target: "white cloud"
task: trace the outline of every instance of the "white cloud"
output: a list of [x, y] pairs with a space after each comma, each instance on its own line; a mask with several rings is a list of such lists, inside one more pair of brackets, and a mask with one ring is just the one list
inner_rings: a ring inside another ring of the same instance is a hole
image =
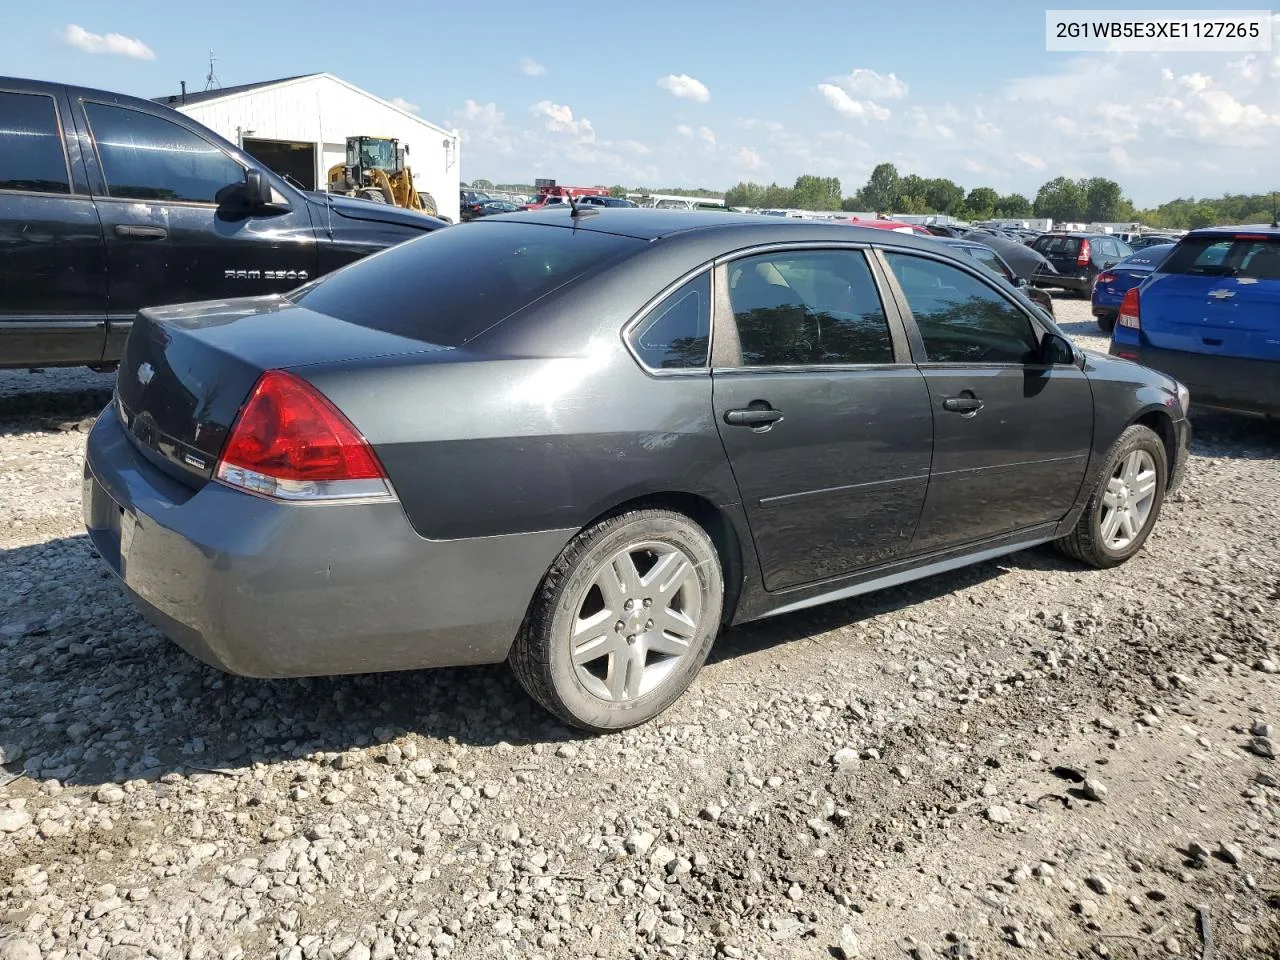
[[684, 74], [677, 75], [671, 74], [658, 79], [657, 86], [679, 99], [691, 100], [697, 102], [706, 102], [711, 98], [708, 88], [695, 78]]
[[68, 24], [63, 31], [62, 38], [65, 43], [87, 53], [100, 54], [111, 54], [144, 60], [154, 60], [157, 55], [141, 40], [117, 33], [99, 34], [91, 32], [76, 24]]
[[402, 110], [413, 113], [417, 113], [421, 110], [418, 104], [411, 102], [404, 98], [398, 97], [391, 98], [388, 102], [394, 106]]
[[453, 117], [458, 126], [462, 140], [470, 145], [481, 145], [499, 154], [506, 155], [513, 152], [516, 140], [505, 127], [505, 115], [494, 102], [480, 103], [472, 99], [467, 99], [461, 109], [453, 112]]
[[526, 57], [521, 59], [520, 64], [520, 69], [523, 74], [530, 77], [538, 77], [546, 74], [546, 67], [532, 58]]
[[873, 70], [864, 68], [856, 68], [850, 74], [830, 78], [830, 82], [836, 84], [851, 95], [881, 99], [893, 99], [905, 97], [908, 92], [908, 86], [893, 73], [882, 75]]
[[715, 146], [717, 142], [716, 136], [713, 130], [706, 126], [700, 126], [697, 131], [698, 137], [703, 141], [711, 146]]
[[747, 147], [741, 147], [736, 155], [735, 160], [738, 166], [750, 171], [754, 171], [762, 169], [766, 165], [764, 161], [754, 149]]
[[682, 137], [691, 138], [695, 135], [695, 131], [691, 126], [684, 124], [680, 124], [675, 127], [676, 132], [682, 136]]
[[546, 131], [569, 134], [585, 142], [594, 141], [596, 136], [592, 123], [586, 117], [575, 120], [571, 106], [554, 103], [548, 100], [542, 100], [530, 107], [533, 114], [543, 119]]
[[861, 119], [874, 119], [880, 121], [889, 120], [890, 111], [869, 100], [855, 100], [842, 88], [833, 84], [823, 83], [818, 85], [817, 89], [831, 107], [844, 116]]
[[1045, 160], [1039, 156], [1025, 151], [1017, 151], [1012, 156], [1021, 163], [1030, 168], [1037, 171], [1043, 171], [1047, 169], [1047, 164]]
[[1201, 73], [1194, 73], [1194, 74], [1179, 76], [1178, 81], [1179, 85], [1193, 92], [1200, 92], [1206, 90], [1212, 83], [1212, 79], [1209, 75]]

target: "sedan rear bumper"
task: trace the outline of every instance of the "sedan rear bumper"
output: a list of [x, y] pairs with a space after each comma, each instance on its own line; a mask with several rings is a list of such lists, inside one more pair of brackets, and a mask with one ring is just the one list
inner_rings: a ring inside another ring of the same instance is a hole
[[1188, 387], [1192, 404], [1244, 413], [1280, 416], [1280, 363], [1201, 354], [1113, 342], [1109, 352], [1130, 359], [1174, 377]]
[[85, 523], [95, 548], [137, 602], [144, 615], [188, 653], [223, 671], [254, 677], [297, 677], [499, 662], [505, 658], [543, 574], [575, 531], [553, 531], [452, 541], [425, 540], [412, 529], [399, 502], [300, 505], [276, 503], [211, 481], [196, 492], [164, 475], [139, 454], [128, 439], [112, 405], [101, 414], [89, 437], [84, 474], [83, 503]]

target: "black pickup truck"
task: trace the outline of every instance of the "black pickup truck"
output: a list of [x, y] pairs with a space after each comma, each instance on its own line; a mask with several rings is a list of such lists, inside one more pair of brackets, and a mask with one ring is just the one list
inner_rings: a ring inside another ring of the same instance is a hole
[[444, 221], [384, 204], [300, 190], [221, 137], [173, 109], [143, 99], [58, 84], [0, 77], [0, 368], [82, 365], [109, 367], [117, 361], [136, 312], [143, 307], [286, 291], [365, 255], [441, 227]]

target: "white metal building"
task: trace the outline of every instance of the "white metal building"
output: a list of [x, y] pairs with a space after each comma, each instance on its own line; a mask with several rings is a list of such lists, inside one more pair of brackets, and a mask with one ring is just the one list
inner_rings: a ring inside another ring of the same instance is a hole
[[395, 138], [408, 147], [407, 165], [412, 172], [417, 190], [432, 194], [439, 213], [456, 222], [459, 218], [459, 131], [443, 128], [327, 73], [320, 73], [157, 98], [155, 99], [184, 113], [241, 147], [278, 172], [288, 174], [308, 189], [325, 189], [328, 168], [345, 160], [346, 137], [359, 135]]

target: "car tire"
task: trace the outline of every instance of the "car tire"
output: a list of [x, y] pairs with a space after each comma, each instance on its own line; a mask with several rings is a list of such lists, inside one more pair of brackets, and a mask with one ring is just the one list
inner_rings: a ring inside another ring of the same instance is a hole
[[1142, 548], [1159, 517], [1168, 481], [1167, 453], [1162, 440], [1154, 431], [1144, 425], [1132, 425], [1125, 430], [1106, 455], [1106, 464], [1074, 529], [1066, 536], [1056, 541], [1056, 546], [1064, 553], [1090, 566], [1101, 569], [1113, 567], [1125, 562]]
[[623, 730], [646, 722], [666, 710], [690, 685], [706, 659], [721, 623], [724, 589], [720, 558], [707, 533], [688, 516], [664, 509], [640, 508], [613, 515], [581, 531], [563, 550], [542, 581], [508, 658], [514, 673], [531, 697], [554, 715], [572, 726], [599, 733]]
[[1104, 332], [1109, 334], [1113, 332], [1116, 322], [1116, 316], [1112, 315], [1106, 315], [1096, 317], [1097, 326]]

